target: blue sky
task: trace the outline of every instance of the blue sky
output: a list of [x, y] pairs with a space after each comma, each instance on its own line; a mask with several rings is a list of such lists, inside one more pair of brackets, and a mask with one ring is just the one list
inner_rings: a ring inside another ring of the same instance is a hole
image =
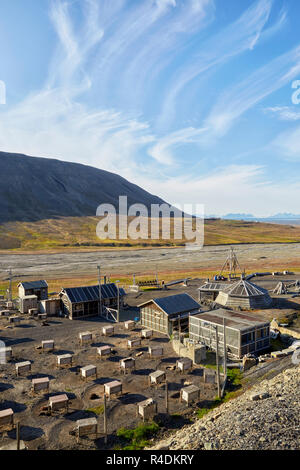
[[300, 150], [300, 105], [292, 102], [293, 82], [300, 79], [300, 4], [298, 0], [56, 0], [0, 0], [0, 79], [6, 84], [6, 105], [0, 105], [0, 150], [84, 163], [118, 173], [172, 203], [204, 203], [206, 214], [251, 213], [260, 216], [283, 212], [299, 213], [300, 189], [299, 172]]

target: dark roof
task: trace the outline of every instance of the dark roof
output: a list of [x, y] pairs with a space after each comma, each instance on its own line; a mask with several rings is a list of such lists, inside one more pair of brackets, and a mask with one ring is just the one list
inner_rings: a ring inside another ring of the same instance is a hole
[[224, 289], [224, 285], [226, 288], [228, 285], [228, 284], [213, 282], [207, 282], [199, 288], [197, 289], [203, 292], [218, 292]]
[[230, 296], [243, 297], [248, 297], [263, 296], [268, 295], [268, 291], [265, 289], [245, 280], [240, 280], [234, 284], [226, 287], [222, 289], [222, 292], [226, 293]]
[[239, 312], [231, 311], [220, 308], [212, 311], [202, 313], [193, 317], [202, 320], [200, 321], [209, 322], [223, 326], [223, 319], [226, 318], [226, 326], [235, 329], [242, 330], [246, 330], [252, 327], [257, 326], [261, 326], [268, 325], [269, 321], [256, 316], [249, 312]]
[[[63, 290], [69, 298], [72, 303], [86, 302], [91, 301], [99, 301], [99, 286], [98, 285], [94, 286], [78, 287], [71, 288], [67, 288], [63, 289]], [[117, 291], [117, 285], [113, 283], [101, 285], [101, 293], [102, 299], [111, 298], [116, 298], [118, 294]], [[120, 288], [119, 291], [120, 296], [126, 295], [124, 289]]]
[[197, 309], [198, 310], [200, 309], [200, 305], [188, 294], [184, 293], [185, 294], [181, 294], [164, 297], [152, 299], [138, 306], [140, 307], [149, 303], [153, 302], [167, 314], [169, 315], [182, 313], [183, 312], [193, 311]]
[[37, 281], [31, 281], [21, 282], [18, 286], [22, 285], [24, 288], [25, 289], [32, 289], [47, 288], [48, 286], [47, 282], [44, 280], [41, 280]]

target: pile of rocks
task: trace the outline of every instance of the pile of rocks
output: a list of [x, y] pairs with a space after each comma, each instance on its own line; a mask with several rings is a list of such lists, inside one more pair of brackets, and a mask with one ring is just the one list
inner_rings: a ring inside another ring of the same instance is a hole
[[185, 450], [189, 449], [212, 450], [216, 449], [225, 450], [231, 449], [238, 450], [300, 449], [300, 366], [286, 370], [270, 380], [265, 380], [235, 399], [223, 404], [189, 426], [186, 426], [155, 446], [154, 449]]

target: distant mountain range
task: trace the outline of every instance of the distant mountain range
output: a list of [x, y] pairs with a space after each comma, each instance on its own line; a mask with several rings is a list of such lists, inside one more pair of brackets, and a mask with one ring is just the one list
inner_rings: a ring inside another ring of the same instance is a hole
[[212, 217], [221, 219], [226, 220], [241, 220], [255, 222], [265, 222], [283, 224], [293, 224], [300, 225], [300, 215], [289, 213], [281, 213], [275, 214], [271, 216], [262, 217], [258, 217], [252, 214], [238, 213], [231, 213], [221, 216], [215, 216], [211, 215], [206, 217]]
[[28, 222], [61, 217], [68, 217], [95, 216], [97, 208], [102, 203], [112, 204], [118, 210], [119, 195], [127, 195], [129, 205], [142, 202], [149, 210], [152, 204], [160, 204], [164, 202], [161, 198], [151, 194], [136, 185], [131, 183], [119, 175], [85, 165], [46, 158], [32, 157], [20, 154], [0, 152], [0, 163], [1, 167], [0, 180], [0, 223], [18, 221]]

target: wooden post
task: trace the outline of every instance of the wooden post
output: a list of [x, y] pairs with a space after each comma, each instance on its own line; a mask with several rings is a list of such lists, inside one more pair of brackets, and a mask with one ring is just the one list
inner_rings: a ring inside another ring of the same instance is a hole
[[220, 385], [220, 378], [219, 361], [219, 352], [218, 335], [218, 331], [216, 326], [216, 357], [217, 375], [217, 382], [218, 396], [219, 400], [221, 398]]
[[20, 450], [20, 422], [17, 422], [16, 426], [16, 430], [17, 446], [17, 450]]
[[117, 282], [117, 321], [119, 324], [120, 320], [120, 297], [119, 286], [119, 282]]
[[98, 272], [98, 279], [99, 297], [99, 314], [101, 317], [102, 313], [102, 299], [101, 282], [101, 269], [100, 265], [97, 266]]
[[107, 406], [106, 399], [106, 395], [104, 392], [104, 441], [106, 445], [107, 443]]
[[168, 382], [166, 379], [165, 384], [165, 392], [166, 390], [165, 401], [167, 415], [169, 412], [169, 404], [168, 389]]
[[224, 350], [224, 380], [225, 380], [227, 373], [227, 352], [226, 335], [226, 320], [224, 316], [223, 321], [223, 336], [224, 342], [223, 346]]

